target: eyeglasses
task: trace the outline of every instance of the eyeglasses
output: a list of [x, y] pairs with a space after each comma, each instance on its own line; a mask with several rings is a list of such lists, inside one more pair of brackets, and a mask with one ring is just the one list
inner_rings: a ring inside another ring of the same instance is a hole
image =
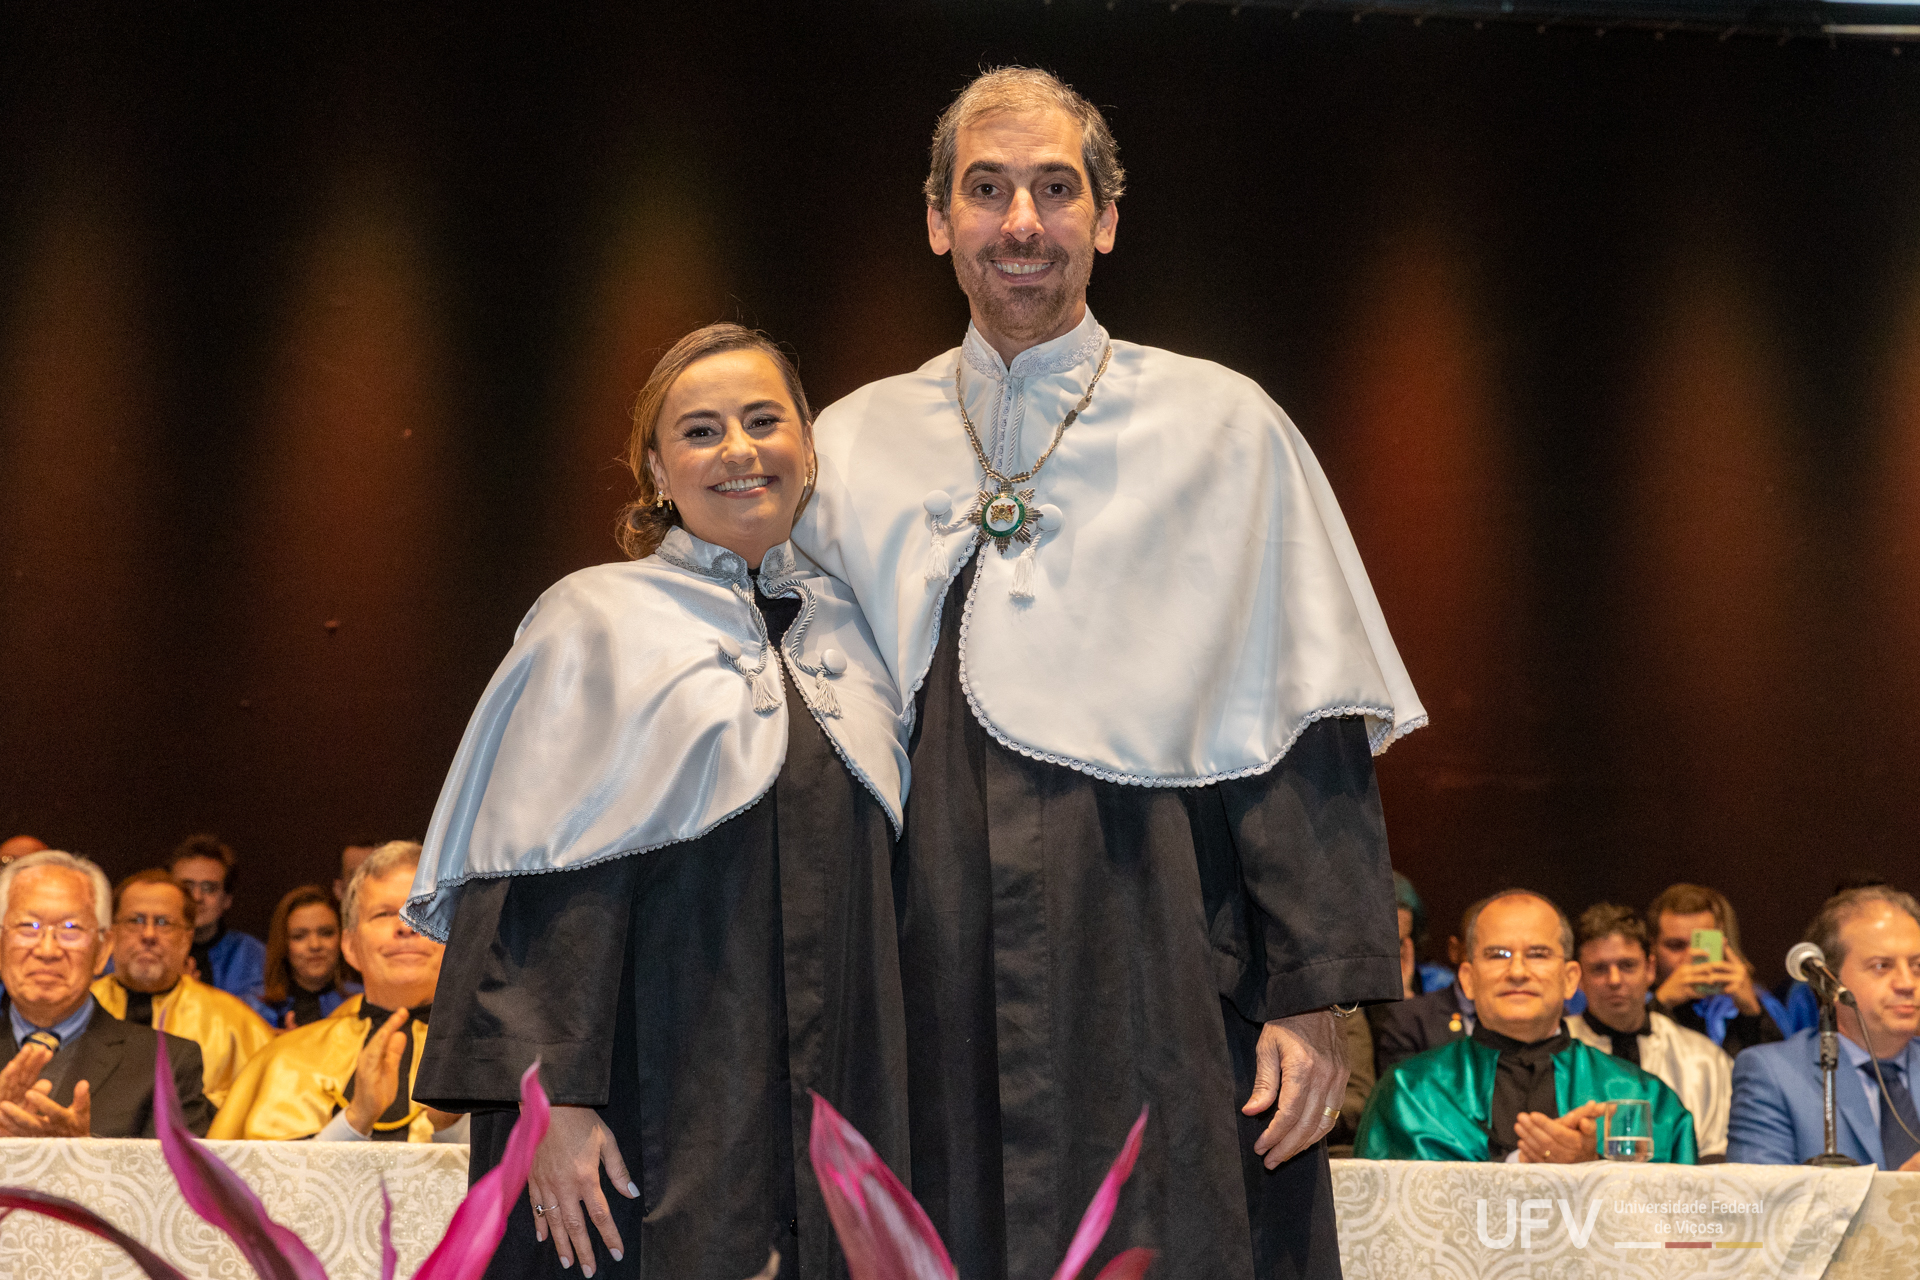
[[[1540, 972], [1548, 971], [1563, 958], [1552, 948], [1544, 946], [1533, 946], [1518, 954], [1529, 971]], [[1491, 964], [1509, 967], [1516, 954], [1511, 948], [1490, 946], [1482, 949], [1481, 959]]]
[[178, 930], [182, 930], [192, 927], [185, 922], [166, 916], [148, 916], [144, 914], [135, 914], [115, 921], [115, 926], [122, 931], [136, 934], [144, 932], [149, 926], [162, 934]]
[[178, 882], [195, 898], [217, 896], [225, 890], [223, 881], [182, 879]]
[[27, 947], [37, 947], [42, 938], [51, 935], [62, 947], [73, 949], [86, 945], [104, 931], [84, 925], [78, 921], [70, 920], [49, 924], [28, 919], [5, 926], [8, 940]]

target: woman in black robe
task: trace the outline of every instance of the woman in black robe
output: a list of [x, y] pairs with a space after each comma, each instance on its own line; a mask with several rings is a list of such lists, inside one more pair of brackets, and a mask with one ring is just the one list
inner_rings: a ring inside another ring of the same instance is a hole
[[857, 1124], [898, 1173], [906, 1173], [905, 1051], [891, 875], [906, 770], [900, 703], [850, 597], [785, 544], [814, 474], [808, 409], [792, 365], [766, 338], [730, 324], [692, 333], [663, 357], [638, 400], [629, 457], [640, 491], [621, 527], [630, 561], [573, 574], [542, 597], [480, 704], [438, 806], [407, 915], [448, 945], [415, 1096], [473, 1116], [472, 1179], [498, 1165], [517, 1117], [518, 1076], [537, 1056], [554, 1117], [489, 1276], [560, 1275], [577, 1260], [582, 1274], [746, 1280], [778, 1250], [782, 1278], [846, 1274], [806, 1157], [811, 1089]]

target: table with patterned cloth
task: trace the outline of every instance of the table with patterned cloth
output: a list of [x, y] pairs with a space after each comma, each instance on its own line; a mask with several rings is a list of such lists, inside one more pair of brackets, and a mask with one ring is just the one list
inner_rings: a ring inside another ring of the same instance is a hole
[[[401, 1276], [410, 1276], [439, 1241], [467, 1189], [468, 1147], [455, 1144], [218, 1141], [204, 1144], [254, 1188], [272, 1217], [297, 1233], [324, 1262], [331, 1280], [378, 1278], [382, 1178], [393, 1201], [393, 1234]], [[254, 1274], [226, 1236], [201, 1219], [182, 1200], [156, 1140], [114, 1139], [60, 1140], [0, 1139], [0, 1184], [29, 1187], [80, 1202], [134, 1237], [192, 1277], [249, 1280]], [[0, 1276], [12, 1280], [138, 1279], [142, 1274], [118, 1246], [23, 1210], [0, 1219]]]
[[[1556, 1166], [1339, 1160], [1332, 1171], [1347, 1280], [1471, 1280], [1758, 1276], [1837, 1280], [1909, 1280], [1920, 1273], [1920, 1175], [1748, 1165], [1699, 1166], [1595, 1164]], [[273, 1217], [299, 1234], [323, 1261], [332, 1280], [378, 1277], [382, 1178], [394, 1203], [394, 1239], [402, 1277], [411, 1275], [438, 1241], [466, 1191], [468, 1149], [457, 1144], [234, 1142], [206, 1143], [259, 1194]], [[181, 1200], [155, 1140], [0, 1140], [0, 1184], [31, 1187], [82, 1202], [194, 1277], [245, 1278], [252, 1274], [226, 1237], [197, 1217]], [[0, 1276], [13, 1280], [138, 1277], [138, 1270], [115, 1246], [37, 1215], [18, 1211], [0, 1220]]]
[[1868, 1168], [1831, 1170], [1797, 1166], [1617, 1164], [1598, 1162], [1574, 1166], [1342, 1160], [1333, 1162], [1333, 1182], [1346, 1280], [1499, 1280], [1540, 1277], [1781, 1277], [1796, 1280], [1910, 1280], [1920, 1274], [1920, 1174], [1888, 1174]]

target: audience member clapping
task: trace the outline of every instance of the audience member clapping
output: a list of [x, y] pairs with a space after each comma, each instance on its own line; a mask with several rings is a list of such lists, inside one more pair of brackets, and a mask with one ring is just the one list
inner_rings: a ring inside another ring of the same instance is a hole
[[246, 1003], [185, 973], [192, 936], [192, 900], [185, 887], [169, 873], [157, 868], [134, 873], [115, 887], [111, 940], [113, 971], [93, 982], [92, 993], [104, 1009], [118, 1019], [164, 1030], [198, 1044], [202, 1061], [204, 1093], [217, 1109], [244, 1063], [274, 1037], [270, 1028]]
[[348, 999], [332, 1016], [285, 1033], [247, 1064], [209, 1132], [214, 1138], [236, 1138], [407, 1141], [466, 1141], [466, 1119], [415, 1104], [412, 1093], [444, 947], [409, 927], [400, 916], [422, 851], [417, 843], [393, 842], [381, 847], [360, 866], [347, 888], [343, 904], [342, 951], [365, 976], [365, 993]]
[[239, 997], [262, 985], [265, 949], [260, 939], [228, 928], [224, 917], [232, 904], [232, 890], [236, 877], [236, 856], [231, 848], [212, 834], [191, 835], [174, 850], [164, 868], [178, 878], [191, 894], [195, 905], [195, 930], [191, 951], [197, 976], [204, 982]]
[[[1920, 1120], [1913, 1102], [1920, 1066], [1920, 906], [1910, 894], [1879, 886], [1849, 890], [1830, 898], [1807, 929], [1807, 940], [1817, 946], [1855, 1002], [1838, 1008], [1840, 1058], [1835, 1080], [1836, 1144], [1839, 1153], [1886, 1170], [1920, 1173]], [[1824, 1092], [1816, 1030], [1808, 1028], [1781, 1042], [1750, 1048], [1734, 1062], [1729, 1161], [1778, 1164], [1799, 1163], [1825, 1150]]]
[[[1768, 1005], [1786, 1013], [1771, 994], [1755, 991], [1752, 968], [1740, 952], [1738, 921], [1731, 904], [1723, 893], [1704, 886], [1683, 883], [1670, 886], [1658, 896], [1646, 911], [1657, 970], [1653, 995], [1661, 1010], [1683, 1027], [1703, 1034], [1734, 1057], [1749, 1046], [1781, 1040], [1782, 1032]], [[1714, 929], [1722, 935], [1722, 955], [1718, 960], [1694, 944], [1694, 933]]]
[[305, 885], [286, 893], [275, 908], [268, 933], [264, 984], [248, 998], [253, 1007], [276, 1027], [287, 1029], [306, 1025], [330, 1015], [342, 1002], [362, 988], [344, 979], [339, 915], [332, 894], [316, 885]]
[[1541, 895], [1517, 889], [1495, 896], [1467, 919], [1460, 982], [1478, 1017], [1472, 1035], [1404, 1060], [1377, 1082], [1356, 1139], [1356, 1155], [1367, 1158], [1575, 1163], [1597, 1158], [1596, 1121], [1613, 1101], [1642, 1098], [1652, 1104], [1654, 1160], [1693, 1162], [1697, 1144], [1691, 1117], [1671, 1088], [1639, 1068], [1573, 1040], [1562, 1023], [1563, 1008], [1580, 981], [1571, 926], [1559, 908]]
[[[6, 984], [6, 1017], [0, 1024], [0, 1135], [20, 1137], [155, 1137], [153, 1094], [159, 1032], [111, 1017], [90, 994], [89, 985], [107, 965], [111, 893], [104, 873], [92, 862], [61, 851], [39, 851], [22, 857], [0, 869], [0, 976]], [[201, 1053], [196, 1043], [170, 1035], [165, 1038], [185, 1122], [196, 1134], [205, 1133], [213, 1112], [203, 1092]]]
[[1693, 1117], [1698, 1152], [1703, 1161], [1725, 1157], [1733, 1061], [1704, 1035], [1685, 1029], [1647, 1003], [1654, 971], [1646, 928], [1639, 913], [1628, 907], [1602, 902], [1581, 914], [1575, 929], [1581, 988], [1587, 999], [1584, 1013], [1566, 1017], [1569, 1033], [1582, 1043], [1635, 1065], [1660, 1079], [1678, 1095]]

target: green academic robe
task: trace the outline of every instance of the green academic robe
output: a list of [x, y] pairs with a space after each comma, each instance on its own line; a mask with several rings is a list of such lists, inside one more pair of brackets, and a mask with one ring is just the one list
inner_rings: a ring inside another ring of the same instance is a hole
[[[1491, 1107], [1498, 1054], [1494, 1048], [1463, 1037], [1400, 1062], [1376, 1084], [1356, 1135], [1355, 1154], [1359, 1158], [1476, 1161], [1489, 1160]], [[1652, 1103], [1655, 1162], [1695, 1163], [1696, 1141], [1691, 1115], [1673, 1091], [1655, 1076], [1575, 1040], [1553, 1056], [1555, 1099], [1559, 1115], [1592, 1100], [1644, 1099]]]

